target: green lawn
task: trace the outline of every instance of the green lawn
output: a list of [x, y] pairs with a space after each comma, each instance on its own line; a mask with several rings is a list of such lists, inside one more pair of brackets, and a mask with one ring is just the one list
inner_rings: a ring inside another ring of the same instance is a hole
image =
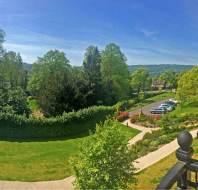
[[[172, 153], [172, 154], [146, 169], [141, 172], [136, 176], [138, 181], [136, 185], [134, 185], [130, 186], [134, 189], [138, 190], [149, 189], [155, 189], [156, 187], [159, 183], [162, 178], [168, 171], [177, 161], [176, 156], [175, 158], [175, 153]], [[193, 143], [194, 153], [194, 158], [198, 159], [198, 139], [194, 139]]]
[[119, 122], [115, 122], [117, 126], [121, 127], [122, 129], [122, 131], [128, 140], [129, 140], [133, 137], [137, 135], [139, 132], [140, 134], [140, 131], [136, 129], [129, 127], [126, 126]]
[[141, 106], [145, 106], [152, 103], [159, 101], [168, 99], [169, 98], [173, 98], [175, 97], [175, 93], [171, 92], [164, 92], [164, 93], [157, 95], [147, 99], [143, 100], [143, 102], [135, 104], [135, 105], [127, 110], [128, 111], [133, 111], [141, 107]]
[[[61, 179], [72, 175], [72, 168], [69, 161], [71, 157], [79, 154], [79, 147], [86, 138], [90, 138], [87, 135], [86, 137], [76, 138], [64, 140], [51, 141], [41, 142], [14, 142], [0, 141], [0, 180], [11, 180], [30, 181], [53, 180]], [[129, 128], [117, 122], [116, 124], [120, 126], [128, 139], [129, 139], [136, 135], [139, 131], [135, 129]]]
[[40, 108], [39, 109], [39, 105], [37, 101], [37, 100], [30, 97], [27, 99], [27, 104], [29, 109], [32, 111], [39, 110]]

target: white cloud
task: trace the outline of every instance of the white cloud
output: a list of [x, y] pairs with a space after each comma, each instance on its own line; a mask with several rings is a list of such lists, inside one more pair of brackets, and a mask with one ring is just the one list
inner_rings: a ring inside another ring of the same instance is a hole
[[150, 37], [158, 34], [158, 32], [156, 31], [150, 31], [146, 29], [141, 29], [140, 31], [145, 35], [143, 36]]
[[83, 56], [84, 50], [82, 49], [71, 49], [73, 48], [66, 49], [61, 47], [55, 46], [48, 46], [32, 45], [28, 45], [12, 43], [7, 43], [7, 41], [4, 45], [5, 48], [10, 51], [12, 50], [13, 51], [18, 52], [20, 53], [22, 57], [24, 62], [31, 63], [35, 62], [39, 56], [43, 56], [47, 51], [56, 49], [62, 51], [66, 53], [66, 55], [69, 59], [72, 65], [81, 65], [82, 63]]

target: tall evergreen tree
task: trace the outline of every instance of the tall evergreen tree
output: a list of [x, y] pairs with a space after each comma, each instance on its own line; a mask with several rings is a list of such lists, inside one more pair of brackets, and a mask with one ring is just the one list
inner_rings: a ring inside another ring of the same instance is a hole
[[89, 46], [87, 49], [84, 57], [83, 66], [85, 74], [89, 82], [89, 92], [90, 92], [88, 97], [88, 104], [91, 105], [98, 104], [101, 99], [102, 86], [101, 85], [101, 75], [100, 71], [101, 57], [100, 53], [97, 47], [95, 46]]

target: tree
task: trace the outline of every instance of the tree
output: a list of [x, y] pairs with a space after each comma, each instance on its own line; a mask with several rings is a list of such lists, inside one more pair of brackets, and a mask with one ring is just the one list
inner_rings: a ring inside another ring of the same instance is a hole
[[0, 31], [0, 60], [1, 58], [3, 53], [3, 49], [2, 45], [4, 41], [5, 33], [1, 28]]
[[70, 103], [73, 96], [73, 91], [72, 82], [73, 84], [72, 69], [70, 65], [69, 66], [69, 61], [66, 57], [64, 53], [57, 50], [53, 50], [55, 51], [50, 51], [45, 54], [42, 58], [38, 58], [37, 62], [33, 64], [33, 70], [28, 84], [28, 88], [32, 93], [32, 94], [36, 96], [40, 105], [42, 109], [46, 115], [57, 115], [61, 114], [65, 111], [70, 111], [74, 109]]
[[74, 90], [73, 103], [72, 104], [75, 110], [81, 109], [82, 108], [87, 107], [89, 101], [89, 97], [93, 95], [92, 93], [93, 93], [91, 89], [89, 87], [90, 84], [88, 79], [83, 69], [79, 68], [73, 68], [73, 72], [72, 73], [74, 79], [73, 88], [74, 86]]
[[184, 73], [180, 78], [178, 83], [177, 94], [178, 99], [179, 99], [183, 102], [181, 103], [190, 102], [198, 102], [198, 66], [194, 66], [192, 69]]
[[128, 95], [129, 88], [129, 84], [128, 80], [129, 76], [128, 67], [126, 63], [126, 58], [117, 45], [113, 43], [111, 43], [106, 46], [104, 51], [102, 52], [101, 71], [103, 86], [104, 89], [106, 93], [105, 94], [105, 100], [107, 104], [112, 104], [118, 101], [119, 100], [126, 98]]
[[83, 65], [84, 72], [88, 79], [89, 83], [89, 92], [93, 92], [89, 94], [89, 100], [88, 105], [94, 105], [98, 103], [101, 99], [102, 90], [101, 81], [101, 75], [100, 71], [101, 57], [100, 53], [97, 47], [93, 46], [89, 46], [86, 51], [84, 58]]
[[167, 70], [165, 71], [161, 74], [159, 78], [161, 79], [159, 80], [164, 80], [166, 85], [167, 86], [172, 89], [175, 89], [177, 86], [177, 81], [178, 77], [177, 73], [172, 70]]
[[134, 168], [132, 162], [134, 158], [131, 150], [128, 146], [127, 140], [120, 128], [111, 120], [107, 120], [103, 125], [97, 126], [95, 134], [85, 141], [82, 147], [81, 154], [79, 158], [73, 162], [76, 179], [75, 183], [78, 189], [127, 189], [130, 183], [134, 182], [135, 180], [133, 176]]
[[12, 113], [21, 115], [25, 114], [27, 117], [29, 114], [29, 110], [27, 106], [26, 94], [24, 92], [22, 88], [18, 87], [12, 89], [11, 88], [9, 89], [4, 88], [0, 89], [0, 112]]
[[18, 54], [12, 51], [8, 51], [10, 52], [4, 52], [0, 66], [0, 74], [4, 79], [5, 81], [9, 82], [12, 88], [21, 87], [25, 89], [26, 87], [27, 74], [23, 67], [23, 62], [21, 57], [19, 53]]
[[131, 73], [130, 80], [130, 85], [133, 90], [137, 93], [137, 96], [139, 96], [140, 91], [144, 91], [142, 92], [145, 93], [146, 88], [150, 88], [151, 82], [149, 75], [149, 71], [147, 69], [143, 68], [140, 68]]

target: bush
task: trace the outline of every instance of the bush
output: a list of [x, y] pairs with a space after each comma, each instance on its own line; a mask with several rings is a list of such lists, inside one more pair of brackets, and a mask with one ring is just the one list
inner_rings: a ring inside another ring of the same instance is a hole
[[131, 123], [136, 123], [139, 117], [139, 114], [135, 114], [131, 116], [130, 119]]
[[124, 121], [124, 120], [128, 119], [129, 115], [129, 113], [127, 112], [119, 112], [117, 116], [116, 115], [116, 119], [120, 122]]
[[84, 133], [89, 133], [89, 130], [95, 130], [95, 124], [101, 121], [104, 121], [108, 115], [112, 116], [115, 111], [113, 107], [101, 106], [95, 106], [88, 108], [84, 109], [74, 112], [65, 113], [61, 116], [49, 118], [27, 118], [24, 116], [15, 115], [11, 114], [0, 113], [0, 138], [3, 139], [40, 139], [59, 138], [63, 138], [78, 135]]
[[137, 102], [136, 100], [123, 100], [125, 101], [121, 101], [114, 105], [115, 108], [117, 112], [124, 111], [135, 105]]
[[84, 142], [81, 149], [81, 153], [79, 157], [73, 161], [74, 169], [76, 177], [75, 185], [77, 189], [128, 189], [130, 184], [136, 182], [133, 174], [135, 169], [132, 164], [134, 157], [130, 148], [127, 146], [128, 144], [127, 140], [124, 134], [118, 126], [114, 124], [107, 120], [103, 125], [97, 127], [96, 133]]

